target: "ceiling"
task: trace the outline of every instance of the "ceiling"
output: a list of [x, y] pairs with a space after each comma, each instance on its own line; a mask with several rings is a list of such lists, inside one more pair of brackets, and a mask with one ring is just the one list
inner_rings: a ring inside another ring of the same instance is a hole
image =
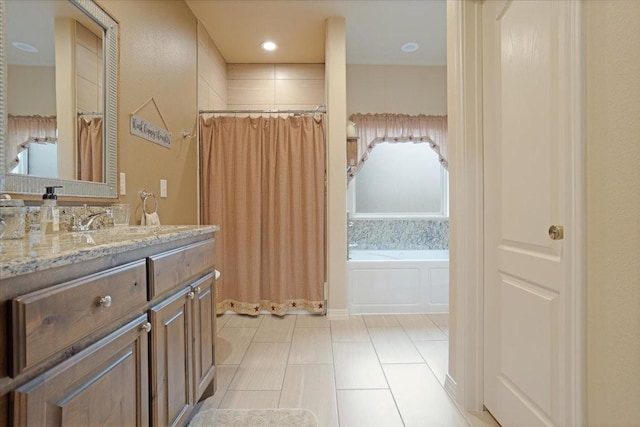
[[[330, 17], [344, 17], [346, 21], [346, 55], [348, 64], [411, 65], [425, 66], [446, 64], [446, 0], [440, 0], [209, 0], [185, 0], [195, 15], [201, 22], [228, 63], [324, 63], [325, 20]], [[259, 45], [268, 38], [280, 46], [275, 52], [264, 52]], [[408, 42], [416, 42], [421, 46], [416, 52], [403, 53], [399, 47]]]
[[[54, 35], [54, 19], [59, 18], [71, 18], [81, 23], [97, 35], [102, 35], [102, 28], [77, 8], [68, 2], [41, 0], [32, 0], [28, 1], [5, 1], [5, 46], [8, 65], [43, 66], [54, 66], [55, 62]], [[24, 52], [13, 46], [12, 42], [23, 42], [38, 48], [37, 54]]]

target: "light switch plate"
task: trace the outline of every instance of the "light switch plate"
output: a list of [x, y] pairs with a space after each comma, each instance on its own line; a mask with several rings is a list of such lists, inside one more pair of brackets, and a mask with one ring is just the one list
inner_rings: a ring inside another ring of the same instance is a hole
[[167, 180], [163, 179], [161, 179], [160, 182], [160, 197], [162, 198], [166, 198], [167, 196]]
[[122, 195], [126, 195], [126, 175], [123, 171], [119, 174], [120, 178], [119, 189], [119, 194]]

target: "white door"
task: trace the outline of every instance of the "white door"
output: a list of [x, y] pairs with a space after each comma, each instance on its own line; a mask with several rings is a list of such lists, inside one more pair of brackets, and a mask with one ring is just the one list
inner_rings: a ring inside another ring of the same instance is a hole
[[[580, 352], [574, 346], [577, 313], [570, 307], [576, 279], [574, 255], [576, 238], [576, 201], [580, 196], [574, 166], [580, 158], [580, 59], [577, 25], [578, 7], [574, 1], [515, 1], [485, 1], [482, 15], [483, 37], [484, 211], [485, 242], [484, 280], [484, 401], [487, 408], [503, 426], [563, 426], [572, 424], [571, 409], [578, 386], [572, 385], [574, 356]], [[551, 225], [564, 226], [564, 239], [552, 240], [548, 231]]]

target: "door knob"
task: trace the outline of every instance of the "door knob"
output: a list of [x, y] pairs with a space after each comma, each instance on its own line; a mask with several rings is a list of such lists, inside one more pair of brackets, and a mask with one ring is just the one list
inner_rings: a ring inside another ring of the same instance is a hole
[[557, 225], [551, 225], [548, 231], [549, 237], [553, 240], [561, 240], [565, 237], [564, 236], [563, 226]]

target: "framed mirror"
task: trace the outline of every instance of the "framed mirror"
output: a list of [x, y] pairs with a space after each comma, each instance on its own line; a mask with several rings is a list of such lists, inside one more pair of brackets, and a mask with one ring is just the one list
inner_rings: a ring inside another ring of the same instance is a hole
[[45, 186], [59, 185], [58, 194], [79, 197], [117, 198], [117, 118], [118, 24], [92, 0], [34, 1], [0, 1], [0, 124], [3, 131], [0, 136], [0, 191], [21, 194], [43, 194]]

